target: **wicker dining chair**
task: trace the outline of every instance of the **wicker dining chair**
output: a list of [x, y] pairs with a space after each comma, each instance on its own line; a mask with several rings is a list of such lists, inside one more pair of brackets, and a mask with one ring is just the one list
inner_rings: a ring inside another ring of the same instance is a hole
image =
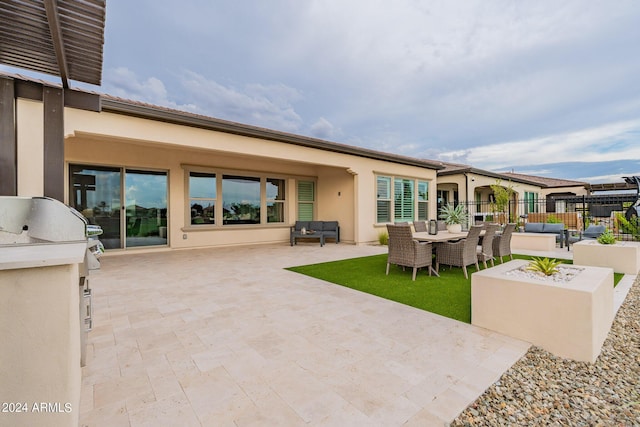
[[485, 233], [482, 237], [482, 241], [481, 245], [477, 249], [477, 253], [478, 261], [483, 262], [485, 270], [487, 267], [487, 261], [491, 262], [492, 267], [495, 266], [494, 262], [493, 243], [496, 233], [500, 226], [497, 224], [493, 224], [489, 223], [484, 225]]
[[504, 228], [504, 230], [502, 230], [502, 234], [497, 234], [493, 239], [493, 256], [500, 259], [500, 265], [503, 262], [502, 257], [507, 255], [513, 260], [513, 255], [511, 252], [511, 236], [516, 228], [516, 223], [508, 223]]
[[426, 221], [413, 221], [415, 232], [427, 232], [428, 230]]
[[412, 280], [415, 280], [418, 267], [419, 268], [427, 267], [431, 277], [432, 255], [432, 245], [429, 243], [422, 243], [413, 239], [412, 231], [410, 225], [394, 225], [388, 224], [387, 227], [389, 239], [388, 240], [388, 256], [386, 270], [386, 276], [389, 272], [390, 264], [393, 264], [404, 267], [410, 267], [413, 269]]
[[479, 241], [479, 236], [484, 226], [472, 226], [466, 238], [454, 243], [450, 242], [445, 242], [439, 243], [436, 253], [436, 273], [439, 273], [439, 264], [462, 267], [466, 278], [468, 279], [467, 265], [476, 265], [476, 271], [479, 271], [479, 267], [477, 253], [477, 248]]
[[512, 234], [516, 227], [516, 223], [510, 223], [505, 226], [503, 231], [500, 235], [496, 235], [493, 240], [493, 253], [494, 257], [498, 257], [500, 259], [500, 263], [503, 263], [503, 256], [509, 256], [511, 260], [513, 257], [511, 250], [511, 240]]

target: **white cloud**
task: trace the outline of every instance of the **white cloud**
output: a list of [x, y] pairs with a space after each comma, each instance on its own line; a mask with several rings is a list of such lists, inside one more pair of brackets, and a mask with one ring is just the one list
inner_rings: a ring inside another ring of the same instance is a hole
[[[157, 77], [140, 78], [132, 71], [124, 67], [108, 70], [105, 74], [105, 89], [110, 95], [143, 102], [243, 123], [292, 132], [301, 131], [302, 119], [296, 112], [293, 104], [303, 98], [299, 91], [283, 84], [264, 85], [255, 83], [246, 85], [242, 90], [231, 86], [226, 86], [191, 71], [182, 71], [175, 80], [179, 89], [168, 90], [166, 85]], [[175, 101], [178, 99], [184, 100], [184, 102]]]
[[[516, 2], [509, 0], [393, 1], [371, 0], [292, 2], [288, 0], [272, 0], [268, 4], [187, 0], [177, 9], [166, 0], [145, 0], [150, 12], [142, 23], [130, 16], [130, 7], [116, 2], [110, 10], [110, 20], [128, 22], [107, 36], [105, 64], [117, 58], [141, 78], [124, 73], [113, 87], [157, 104], [174, 106], [212, 116], [412, 156], [469, 163], [487, 169], [524, 166], [536, 171], [535, 162], [597, 161], [601, 159], [640, 158], [633, 133], [640, 130], [636, 118], [640, 116], [640, 56], [636, 55], [640, 37], [638, 0], [597, 1], [587, 0]], [[164, 46], [160, 55], [141, 54], [155, 44]]]
[[186, 71], [179, 76], [180, 84], [186, 92], [183, 96], [197, 103], [202, 113], [225, 119], [291, 132], [300, 131], [302, 120], [295, 110], [293, 104], [302, 98], [301, 93], [295, 89], [282, 84], [269, 85], [249, 84], [242, 89], [224, 85], [191, 71]]
[[338, 133], [334, 125], [324, 117], [320, 117], [315, 123], [311, 125], [310, 129], [311, 135], [317, 138], [326, 139], [330, 140], [335, 139]]
[[467, 149], [441, 153], [438, 157], [443, 160], [473, 164], [478, 167], [492, 170], [503, 166], [538, 165], [577, 161], [588, 162], [599, 162], [640, 158], [640, 144], [636, 143], [640, 135], [640, 120], [609, 124], [604, 126], [572, 132], [563, 133], [525, 140], [486, 145]]
[[194, 111], [198, 108], [192, 103], [180, 104], [171, 100], [164, 84], [161, 80], [155, 77], [150, 77], [145, 80], [141, 80], [134, 72], [125, 67], [118, 67], [118, 68], [106, 70], [104, 80], [104, 90], [110, 95], [123, 98], [186, 111]]

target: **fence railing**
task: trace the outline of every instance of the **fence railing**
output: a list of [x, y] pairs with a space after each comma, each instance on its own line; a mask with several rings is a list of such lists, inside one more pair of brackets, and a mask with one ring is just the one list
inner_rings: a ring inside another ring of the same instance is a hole
[[563, 223], [570, 232], [578, 233], [585, 230], [589, 224], [603, 224], [621, 240], [632, 240], [637, 233], [637, 221], [635, 221], [635, 231], [633, 220], [630, 228], [629, 223], [624, 221], [627, 212], [637, 199], [636, 195], [621, 195], [616, 196], [599, 197], [589, 196], [568, 197], [563, 199], [553, 198], [530, 200], [511, 201], [503, 207], [489, 201], [466, 201], [458, 202], [465, 206], [469, 214], [470, 224], [475, 225], [487, 222], [495, 222], [503, 224], [510, 222], [516, 223], [522, 228], [526, 222], [550, 222]]

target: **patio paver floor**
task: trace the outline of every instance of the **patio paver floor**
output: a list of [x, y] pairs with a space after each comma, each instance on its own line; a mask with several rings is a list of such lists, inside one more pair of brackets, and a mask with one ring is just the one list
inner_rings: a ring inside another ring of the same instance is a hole
[[87, 366], [83, 368], [80, 426], [89, 426], [311, 426], [404, 426], [446, 425], [527, 351], [529, 343], [370, 295], [284, 270], [283, 267], [385, 253], [387, 247], [346, 245], [302, 243], [296, 246], [275, 245], [136, 253], [103, 257], [101, 270], [90, 275], [93, 290], [94, 330], [89, 334]]

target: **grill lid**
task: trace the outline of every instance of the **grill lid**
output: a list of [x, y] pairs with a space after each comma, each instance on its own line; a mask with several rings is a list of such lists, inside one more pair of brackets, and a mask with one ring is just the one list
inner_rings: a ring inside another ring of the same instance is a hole
[[87, 221], [81, 214], [74, 209], [54, 199], [43, 197], [24, 197], [0, 196], [0, 244], [40, 243], [82, 241], [87, 241]]

